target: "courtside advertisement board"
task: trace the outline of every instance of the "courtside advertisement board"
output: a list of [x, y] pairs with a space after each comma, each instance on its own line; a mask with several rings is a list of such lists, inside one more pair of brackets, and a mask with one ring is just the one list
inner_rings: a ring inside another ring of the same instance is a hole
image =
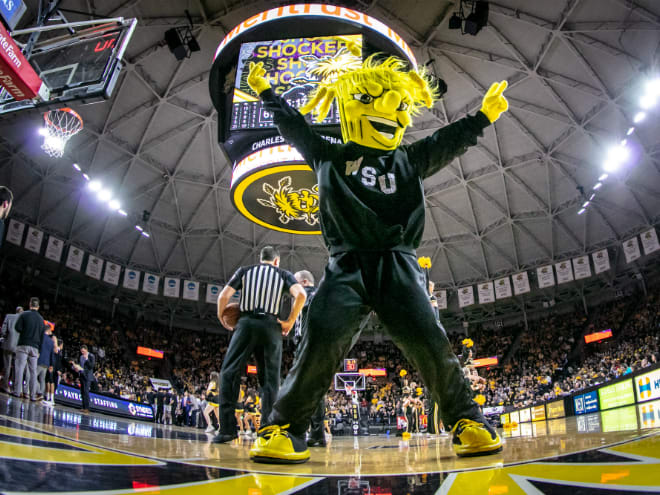
[[532, 421], [541, 421], [546, 419], [545, 409], [545, 405], [538, 405], [540, 406], [535, 406], [531, 408], [531, 413]]
[[519, 411], [520, 413], [520, 421], [521, 423], [526, 422], [530, 422], [531, 420], [531, 410], [530, 408], [526, 408]]
[[[153, 421], [154, 415], [151, 406], [122, 399], [118, 399], [108, 396], [90, 393], [90, 410], [131, 418]], [[55, 402], [74, 407], [82, 407], [82, 398], [79, 389], [62, 384], [59, 384], [55, 394]]]
[[565, 416], [564, 399], [556, 401], [547, 403], [546, 406], [546, 413], [548, 419], [560, 418]]
[[660, 398], [660, 369], [655, 370], [638, 376], [634, 378], [635, 387], [637, 398], [637, 402], [643, 402]]
[[632, 379], [628, 379], [614, 384], [602, 387], [598, 390], [600, 406], [601, 410], [606, 410], [635, 403], [635, 398]]
[[575, 414], [578, 415], [590, 413], [595, 412], [599, 410], [598, 395], [596, 391], [592, 391], [585, 394], [578, 395], [573, 398], [574, 404]]

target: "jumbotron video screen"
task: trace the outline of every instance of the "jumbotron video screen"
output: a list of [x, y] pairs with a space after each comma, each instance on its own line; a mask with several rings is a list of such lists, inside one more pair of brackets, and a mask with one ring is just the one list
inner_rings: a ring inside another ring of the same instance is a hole
[[[264, 109], [260, 100], [248, 86], [247, 79], [250, 63], [263, 62], [268, 78], [275, 93], [285, 98], [290, 105], [299, 108], [305, 103], [310, 92], [321, 82], [334, 79], [340, 71], [344, 71], [347, 66], [359, 67], [362, 60], [362, 35], [342, 35], [267, 41], [249, 42], [241, 45], [237, 69], [230, 124], [230, 130], [235, 131], [274, 127], [272, 115]], [[327, 117], [319, 125], [339, 124], [339, 116], [334, 104]]]

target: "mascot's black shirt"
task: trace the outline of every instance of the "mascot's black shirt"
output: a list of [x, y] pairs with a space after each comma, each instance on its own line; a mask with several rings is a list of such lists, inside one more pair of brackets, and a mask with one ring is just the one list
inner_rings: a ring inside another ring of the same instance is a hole
[[367, 147], [351, 142], [342, 145], [330, 143], [313, 131], [302, 115], [269, 89], [259, 94], [266, 108], [274, 114], [274, 120], [282, 136], [301, 153], [317, 175], [320, 200], [320, 219], [323, 235], [331, 254], [355, 250], [368, 251], [397, 250], [411, 252], [420, 245], [425, 222], [423, 179], [435, 173], [477, 142], [477, 138], [490, 123], [482, 112], [466, 117], [437, 131], [430, 136], [409, 145], [404, 145], [390, 151]]

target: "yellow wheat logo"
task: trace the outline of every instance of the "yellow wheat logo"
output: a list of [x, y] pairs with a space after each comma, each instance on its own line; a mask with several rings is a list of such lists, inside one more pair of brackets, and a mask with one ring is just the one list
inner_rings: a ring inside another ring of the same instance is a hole
[[279, 214], [279, 219], [283, 224], [287, 224], [292, 220], [303, 220], [309, 225], [314, 225], [318, 224], [319, 201], [318, 190], [318, 185], [313, 186], [312, 189], [302, 188], [295, 191], [291, 186], [291, 176], [286, 176], [278, 181], [278, 187], [276, 188], [267, 183], [263, 183], [263, 191], [268, 195], [268, 199], [257, 198], [258, 203], [263, 206], [275, 209]]

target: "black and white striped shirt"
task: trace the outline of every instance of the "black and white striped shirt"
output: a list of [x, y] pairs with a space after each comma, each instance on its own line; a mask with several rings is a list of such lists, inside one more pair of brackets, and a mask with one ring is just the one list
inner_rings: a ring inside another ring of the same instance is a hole
[[240, 292], [240, 312], [252, 313], [251, 312], [279, 315], [282, 293], [288, 292], [291, 286], [297, 283], [296, 279], [290, 272], [266, 263], [239, 268], [229, 281], [228, 285]]

